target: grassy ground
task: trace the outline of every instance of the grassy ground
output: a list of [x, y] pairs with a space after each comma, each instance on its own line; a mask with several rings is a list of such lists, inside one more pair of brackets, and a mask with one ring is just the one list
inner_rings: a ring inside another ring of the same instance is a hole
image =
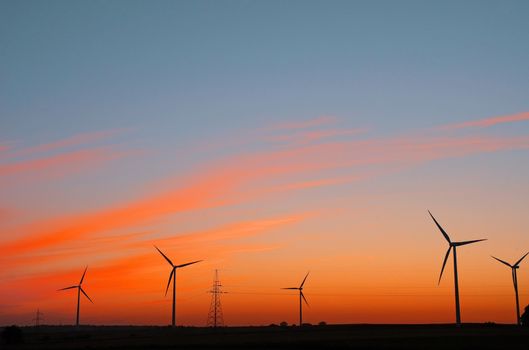
[[2, 349], [227, 349], [290, 349], [302, 347], [308, 348], [351, 349], [513, 349], [529, 349], [529, 328], [523, 328], [507, 325], [465, 325], [460, 328], [448, 325], [326, 325], [328, 326], [286, 327], [233, 327], [216, 329], [187, 327], [174, 329], [167, 327], [124, 327], [102, 326], [98, 327], [84, 326], [79, 328], [58, 326], [22, 327], [23, 342], [18, 344], [2, 345]]

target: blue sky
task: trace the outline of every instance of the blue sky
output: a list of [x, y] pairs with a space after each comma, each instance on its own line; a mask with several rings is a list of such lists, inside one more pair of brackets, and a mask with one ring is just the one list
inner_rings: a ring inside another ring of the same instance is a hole
[[213, 131], [252, 126], [285, 118], [300, 119], [326, 114], [336, 115], [355, 124], [373, 124], [394, 130], [414, 126], [428, 126], [459, 119], [514, 113], [527, 107], [529, 86], [528, 3], [524, 1], [337, 1], [325, 2], [303, 1], [157, 1], [153, 3], [138, 1], [49, 1], [2, 1], [0, 27], [2, 48], [0, 97], [2, 102], [2, 139], [31, 141], [41, 138], [59, 137], [75, 132], [113, 127], [136, 127], [162, 134], [162, 138], [185, 138], [190, 132], [207, 135]]

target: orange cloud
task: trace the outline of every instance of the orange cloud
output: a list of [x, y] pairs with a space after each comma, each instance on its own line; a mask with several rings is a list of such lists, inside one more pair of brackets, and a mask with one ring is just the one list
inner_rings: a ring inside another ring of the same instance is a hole
[[167, 190], [160, 194], [150, 195], [140, 199], [96, 212], [58, 218], [29, 225], [16, 231], [25, 233], [21, 238], [0, 244], [8, 255], [21, 253], [73, 240], [88, 235], [125, 227], [130, 227], [163, 216], [179, 212], [201, 209], [222, 205], [231, 202], [229, 195], [238, 184], [260, 176], [275, 173], [277, 169], [266, 170], [262, 168], [247, 170], [243, 163], [234, 168], [222, 168], [212, 169], [204, 175], [190, 176], [191, 180], [187, 180], [187, 186], [177, 189]]
[[164, 242], [171, 245], [192, 244], [204, 242], [221, 241], [231, 240], [255, 235], [269, 230], [298, 222], [310, 216], [312, 214], [307, 213], [305, 214], [291, 215], [282, 217], [258, 220], [244, 221], [209, 230], [202, 231], [183, 234], [173, 237], [166, 238], [156, 241], [159, 242]]
[[511, 123], [513, 122], [529, 120], [529, 112], [524, 112], [516, 114], [501, 116], [494, 117], [483, 119], [465, 122], [443, 126], [438, 129], [443, 130], [448, 130], [468, 128], [474, 127], [478, 127], [483, 128], [505, 123]]
[[[151, 195], [126, 203], [91, 213], [87, 213], [40, 222], [16, 230], [24, 234], [21, 238], [0, 244], [0, 248], [9, 255], [30, 251], [77, 239], [92, 234], [130, 227], [174, 213], [215, 207], [233, 204], [240, 199], [240, 193], [259, 185], [259, 181], [281, 180], [288, 175], [304, 175], [324, 170], [363, 166], [382, 166], [409, 165], [440, 158], [461, 156], [476, 153], [529, 147], [529, 137], [510, 138], [490, 137], [440, 137], [431, 139], [411, 138], [378, 139], [352, 142], [328, 143], [235, 157], [200, 169], [190, 176], [186, 186], [176, 189], [169, 189], [160, 194]], [[324, 182], [306, 183], [301, 185], [283, 184], [282, 191], [286, 191], [336, 183], [336, 179]], [[257, 199], [245, 196], [245, 200]]]
[[[11, 260], [4, 263], [10, 266], [30, 266], [37, 263], [40, 265], [81, 256], [90, 255], [96, 246], [99, 255], [118, 251], [126, 255], [126, 259], [130, 259], [130, 252], [139, 250], [151, 249], [153, 243], [163, 247], [167, 247], [183, 249], [187, 252], [196, 249], [196, 244], [200, 244], [201, 249], [205, 249], [208, 245], [235, 241], [239, 239], [251, 237], [288, 225], [292, 225], [314, 215], [313, 213], [305, 213], [262, 219], [242, 221], [216, 227], [206, 230], [190, 232], [182, 232], [170, 237], [154, 238], [151, 232], [140, 232], [119, 234], [108, 236], [82, 238], [68, 244], [67, 247], [58, 245], [52, 250], [42, 254], [24, 256], [20, 261]], [[114, 264], [115, 260], [107, 263]], [[116, 260], [121, 261], [122, 257]]]
[[[207, 254], [209, 260], [235, 252], [266, 250], [274, 246], [266, 245], [245, 244], [233, 243], [238, 240], [264, 234], [273, 230], [298, 223], [312, 214], [296, 214], [285, 216], [236, 222], [206, 230], [179, 234], [169, 237], [137, 241], [125, 244], [126, 239], [121, 240], [121, 246], [129, 248], [143, 248], [153, 252], [149, 253], [124, 257], [105, 262], [100, 268], [105, 270], [110, 276], [121, 271], [135, 269], [138, 265], [145, 266], [151, 263], [159, 265], [165, 261], [153, 248], [153, 243], [168, 254], [176, 249], [181, 253], [177, 261], [191, 259], [193, 254]], [[228, 249], [216, 249], [219, 243]], [[139, 259], [143, 260], [138, 264], [134, 263]]]
[[[114, 241], [104, 243], [96, 241], [98, 254], [104, 252], [106, 243], [111, 243], [115, 249], [121, 250], [135, 246], [141, 247], [139, 253], [128, 252], [120, 257], [96, 261], [89, 266], [84, 285], [90, 296], [97, 300], [97, 305], [108, 304], [118, 305], [126, 299], [129, 308], [131, 304], [138, 305], [151, 300], [153, 290], [159, 298], [163, 298], [163, 292], [167, 277], [165, 261], [152, 246], [152, 240], [142, 240], [130, 245], [125, 244], [129, 240], [143, 237], [135, 235], [121, 235], [121, 242]], [[202, 257], [207, 257], [207, 261], [197, 268], [211, 270], [207, 263], [230, 255], [251, 252], [262, 252], [278, 248], [277, 244], [240, 243], [235, 241], [241, 238], [246, 238], [271, 231], [298, 222], [304, 218], [305, 214], [237, 222], [203, 231], [187, 233], [166, 239], [154, 240], [175, 262], [182, 262]], [[18, 309], [29, 307], [39, 301], [41, 305], [51, 299], [70, 300], [63, 294], [57, 294], [57, 289], [78, 283], [84, 266], [73, 269], [56, 268], [52, 271], [48, 268], [43, 270], [9, 279], [3, 285], [0, 297], [19, 303]], [[127, 310], [113, 307], [114, 312], [121, 312], [126, 316]], [[47, 265], [45, 261], [35, 258], [34, 263]], [[79, 259], [75, 251], [68, 253]], [[150, 308], [141, 312], [153, 312]], [[55, 307], [64, 310], [64, 305]], [[175, 250], [179, 252], [177, 256], [173, 255]], [[104, 312], [104, 306], [99, 312]]]

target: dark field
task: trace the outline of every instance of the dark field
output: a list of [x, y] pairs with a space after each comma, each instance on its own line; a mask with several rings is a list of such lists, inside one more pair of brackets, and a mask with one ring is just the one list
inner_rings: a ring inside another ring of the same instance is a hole
[[98, 327], [84, 326], [79, 328], [59, 326], [22, 327], [23, 343], [7, 345], [2, 343], [2, 349], [290, 349], [302, 347], [313, 348], [346, 349], [507, 349], [529, 349], [529, 329], [506, 325], [465, 325], [460, 328], [449, 325], [329, 325], [325, 326], [289, 327], [234, 327], [213, 329], [188, 327], [172, 329], [167, 327], [102, 326]]

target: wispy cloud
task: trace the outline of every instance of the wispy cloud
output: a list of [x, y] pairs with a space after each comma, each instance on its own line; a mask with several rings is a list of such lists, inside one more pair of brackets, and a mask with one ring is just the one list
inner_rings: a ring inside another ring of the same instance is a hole
[[202, 250], [208, 246], [220, 242], [224, 244], [242, 239], [256, 236], [283, 227], [295, 224], [315, 215], [313, 212], [302, 213], [248, 220], [237, 221], [203, 230], [195, 231], [181, 231], [165, 237], [154, 236], [152, 231], [125, 233], [120, 234], [81, 238], [72, 243], [71, 242], [65, 247], [53, 250], [48, 254], [25, 258], [23, 264], [44, 263], [53, 260], [65, 259], [90, 253], [96, 246], [99, 255], [118, 249], [123, 253], [151, 248], [153, 243], [160, 246], [182, 249], [188, 251], [199, 244]]
[[208, 138], [207, 142], [202, 142], [198, 144], [189, 146], [186, 151], [192, 150], [198, 152], [203, 152], [228, 148], [244, 148], [249, 146], [256, 147], [266, 145], [270, 146], [270, 142], [275, 143], [298, 143], [296, 144], [308, 143], [322, 139], [363, 133], [367, 129], [354, 128], [356, 129], [347, 129], [329, 128], [336, 125], [339, 119], [333, 116], [321, 116], [312, 119], [289, 122], [277, 123], [273, 125], [251, 130], [237, 130], [237, 132], [228, 136], [225, 135]]
[[207, 170], [200, 169], [188, 177], [185, 185], [179, 188], [167, 188], [160, 193], [149, 194], [144, 197], [94, 212], [82, 213], [77, 215], [62, 217], [35, 223], [17, 229], [23, 236], [9, 242], [3, 241], [0, 245], [6, 251], [7, 255], [18, 254], [59, 244], [68, 241], [72, 241], [91, 234], [123, 228], [132, 227], [139, 224], [175, 213], [228, 205], [234, 202], [233, 191], [240, 185], [253, 179], [265, 177], [272, 175], [281, 169], [267, 169], [261, 166], [248, 169], [245, 164], [234, 161], [227, 164], [219, 164]]
[[101, 145], [101, 141], [106, 141], [128, 129], [112, 129], [95, 132], [78, 134], [63, 139], [25, 148], [15, 149], [6, 146], [5, 151], [0, 156], [0, 177], [11, 177], [18, 181], [24, 176], [26, 180], [30, 177], [39, 179], [51, 177], [61, 177], [71, 173], [88, 170], [102, 163], [138, 153], [138, 151], [127, 151], [119, 150], [110, 144]]
[[274, 125], [269, 129], [276, 130], [283, 130], [304, 129], [319, 127], [325, 125], [335, 124], [338, 120], [338, 118], [334, 116], [321, 116], [311, 119], [291, 122], [287, 122], [279, 123]]
[[524, 112], [516, 114], [510, 115], [498, 116], [482, 119], [446, 125], [440, 127], [437, 129], [444, 130], [449, 130], [469, 128], [475, 127], [480, 128], [484, 128], [494, 126], [499, 124], [510, 123], [529, 120], [529, 112]]
[[[237, 156], [216, 162], [203, 168], [198, 169], [190, 175], [187, 181], [179, 181], [181, 188], [169, 188], [158, 194], [150, 194], [138, 199], [94, 212], [83, 213], [74, 216], [60, 217], [47, 221], [34, 223], [17, 229], [20, 239], [0, 243], [0, 249], [9, 255], [35, 250], [78, 239], [96, 233], [131, 227], [175, 213], [232, 205], [243, 199], [252, 202], [269, 191], [278, 194], [290, 191], [341, 183], [348, 179], [352, 181], [357, 178], [354, 170], [361, 166], [408, 166], [431, 160], [449, 157], [458, 157], [471, 154], [529, 147], [529, 137], [508, 138], [496, 137], [444, 137], [431, 138], [403, 137], [364, 140], [360, 141], [326, 143]], [[302, 182], [290, 179], [293, 176], [316, 174], [321, 171], [352, 168], [354, 172], [346, 177]], [[240, 196], [244, 192], [251, 193], [255, 186], [261, 187], [262, 191], [255, 191], [254, 196]], [[276, 178], [276, 184], [263, 186], [262, 181], [269, 181]]]
[[16, 158], [30, 156], [41, 153], [49, 152], [75, 146], [87, 145], [92, 144], [98, 141], [104, 140], [123, 132], [128, 129], [112, 129], [108, 130], [104, 130], [95, 132], [76, 134], [59, 140], [53, 141], [35, 146], [19, 149], [4, 155], [4, 157], [11, 158]]
[[279, 217], [263, 219], [251, 220], [233, 223], [207, 230], [195, 232], [180, 234], [179, 235], [158, 240], [158, 242], [165, 242], [165, 244], [174, 245], [191, 244], [216, 241], [224, 241], [250, 237], [270, 230], [276, 228], [294, 224], [303, 220], [313, 215], [312, 213], [305, 213], [303, 214], [296, 214]]
[[[117, 257], [92, 260], [89, 273], [97, 278], [92, 277], [90, 284], [93, 291], [108, 289], [110, 282], [113, 286], [126, 285], [128, 289], [145, 290], [145, 283], [140, 279], [129, 277], [141, 275], [140, 271], [151, 271], [165, 265], [160, 257], [153, 247], [153, 242], [171, 256], [174, 251], [178, 251], [178, 261], [183, 261], [207, 254], [208, 261], [222, 259], [236, 253], [263, 251], [277, 248], [278, 244], [246, 242], [242, 239], [263, 235], [299, 222], [311, 215], [302, 213], [229, 223], [201, 231], [183, 232], [170, 237], [155, 239], [151, 238], [146, 240], [144, 233], [118, 235], [119, 241], [113, 240], [99, 240], [91, 242], [84, 240], [83, 244], [89, 246], [78, 249], [71, 249], [52, 256], [56, 262], [65, 261], [72, 258], [83, 261], [83, 255], [78, 254], [84, 249], [97, 249], [99, 255], [109, 249], [119, 250], [124, 253]], [[31, 285], [38, 285], [44, 289], [48, 288], [48, 293], [52, 294], [57, 288], [68, 281], [74, 281], [79, 278], [79, 269], [64, 268], [56, 267], [52, 274], [48, 270], [40, 270], [34, 273], [20, 276], [12, 281], [9, 289], [18, 288], [26, 289]], [[27, 256], [22, 263], [29, 264], [48, 265], [51, 261], [41, 256]], [[21, 266], [18, 262], [11, 260], [3, 261], [3, 267], [11, 269], [15, 266]]]
[[46, 175], [46, 171], [53, 176], [61, 176], [71, 172], [87, 169], [96, 164], [122, 157], [129, 152], [124, 152], [116, 151], [108, 147], [95, 148], [63, 153], [57, 155], [46, 157], [0, 164], [0, 176], [11, 176], [25, 174], [40, 176]]
[[289, 134], [274, 135], [267, 137], [268, 140], [274, 142], [286, 142], [302, 144], [306, 144], [326, 139], [330, 139], [342, 136], [352, 136], [366, 133], [368, 129], [362, 128], [354, 128], [352, 129], [337, 129], [298, 131], [287, 133]]

